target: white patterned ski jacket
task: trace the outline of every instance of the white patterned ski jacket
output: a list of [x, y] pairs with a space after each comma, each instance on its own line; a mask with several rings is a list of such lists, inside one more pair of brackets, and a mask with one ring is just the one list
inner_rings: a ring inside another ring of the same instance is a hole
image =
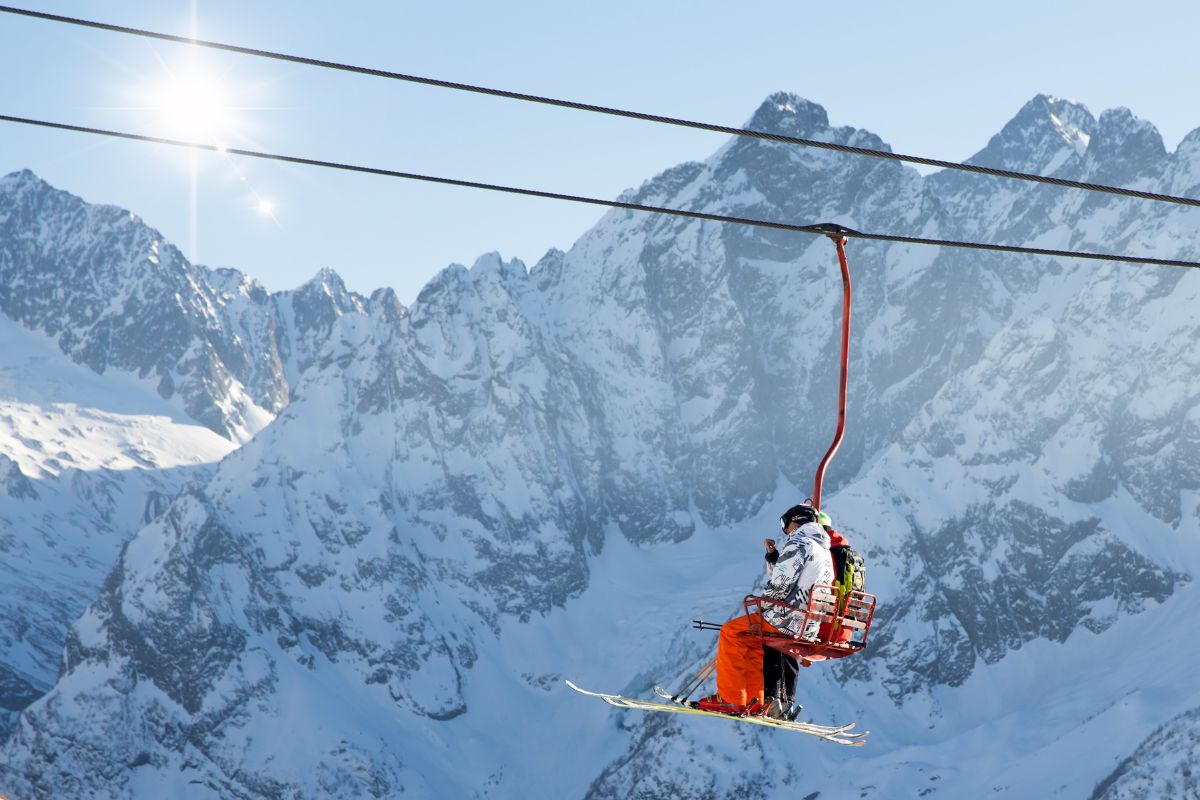
[[[815, 583], [830, 583], [835, 579], [829, 537], [820, 524], [812, 522], [800, 527], [786, 538], [773, 565], [768, 565], [769, 578], [762, 593], [765, 597], [782, 601], [801, 609], [799, 614], [768, 603], [763, 610], [764, 619], [771, 624], [793, 635], [801, 635], [800, 627], [803, 621], [803, 614], [809, 601], [812, 587]], [[820, 624], [813, 620], [802, 633], [806, 637], [816, 637]]]

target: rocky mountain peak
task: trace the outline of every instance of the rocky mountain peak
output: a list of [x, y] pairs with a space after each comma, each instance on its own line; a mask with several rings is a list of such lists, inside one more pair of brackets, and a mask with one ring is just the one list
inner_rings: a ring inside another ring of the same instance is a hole
[[1161, 135], [1151, 123], [1138, 118], [1127, 108], [1106, 109], [1100, 116], [1089, 149], [1086, 169], [1089, 180], [1120, 185], [1159, 174], [1162, 170], [1166, 151]]
[[422, 289], [419, 293], [411, 310], [415, 315], [418, 309], [436, 302], [438, 297], [448, 294], [452, 295], [456, 289], [469, 283], [470, 277], [469, 271], [463, 264], [451, 263], [439, 271]]
[[1200, 128], [1191, 131], [1183, 138], [1173, 155], [1171, 170], [1167, 183], [1166, 191], [1172, 194], [1194, 197], [1200, 196]]
[[395, 324], [407, 314], [407, 309], [400, 301], [395, 291], [390, 288], [382, 288], [374, 291], [368, 300], [366, 306], [368, 314], [384, 321], [389, 324]]
[[1080, 158], [1086, 151], [1097, 124], [1090, 111], [1083, 104], [1039, 93], [1024, 105], [1002, 130], [990, 139], [986, 147], [967, 160], [970, 164], [1041, 174], [1053, 174], [1068, 165], [1078, 165]]
[[327, 266], [319, 269], [313, 277], [299, 286], [295, 291], [299, 293], [316, 290], [324, 291], [332, 295], [336, 295], [346, 291], [345, 283], [341, 277], [333, 268]]
[[826, 110], [820, 105], [793, 93], [781, 91], [767, 97], [746, 123], [745, 128], [760, 131], [804, 138], [810, 138], [815, 134], [829, 128], [829, 122]]
[[509, 286], [522, 282], [528, 277], [528, 270], [524, 262], [516, 258], [505, 261], [500, 253], [493, 251], [478, 258], [471, 268], [471, 272], [476, 281], [487, 280], [496, 280]]
[[317, 309], [324, 316], [336, 316], [348, 312], [365, 313], [365, 302], [363, 297], [348, 289], [340, 274], [328, 267], [323, 267], [310, 279], [295, 289], [288, 292], [281, 292], [280, 297], [287, 296], [299, 312], [302, 307], [311, 311]]
[[263, 302], [270, 296], [260, 281], [243, 273], [236, 269], [224, 267], [214, 269], [210, 273], [213, 286], [220, 293], [229, 298], [240, 296], [245, 296], [256, 302]]
[[1189, 158], [1193, 160], [1200, 159], [1200, 128], [1191, 130], [1181, 141], [1176, 151], [1176, 155]]
[[562, 275], [567, 254], [559, 248], [550, 248], [530, 269], [529, 273], [539, 291], [544, 291], [562, 279]]
[[15, 191], [23, 188], [46, 189], [52, 188], [31, 170], [27, 169], [22, 169], [0, 177], [0, 192]]

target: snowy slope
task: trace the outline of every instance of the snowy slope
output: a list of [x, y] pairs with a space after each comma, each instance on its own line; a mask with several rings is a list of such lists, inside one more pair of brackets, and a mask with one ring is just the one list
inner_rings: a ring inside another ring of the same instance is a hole
[[1192, 709], [1173, 718], [1156, 731], [1127, 758], [1123, 759], [1106, 779], [1098, 784], [1092, 795], [1093, 800], [1146, 800], [1163, 797], [1190, 798], [1200, 796], [1200, 778], [1196, 773], [1196, 764], [1200, 762], [1200, 709]]
[[126, 539], [163, 509], [186, 482], [206, 480], [214, 463], [235, 448], [234, 444], [190, 420], [156, 394], [153, 385], [110, 369], [103, 377], [68, 359], [51, 341], [0, 316], [0, 500], [0, 548], [5, 566], [0, 582], [0, 688], [0, 706], [5, 729], [12, 716], [53, 684], [67, 630], [92, 600]]
[[[859, 718], [873, 731], [871, 747], [857, 752], [714, 721], [656, 718], [616, 711], [563, 690], [563, 675], [591, 688], [644, 692], [702, 658], [712, 636], [686, 630], [688, 619], [727, 617], [759, 573], [758, 542], [804, 490], [832, 429], [838, 276], [828, 241], [612, 211], [567, 252], [552, 252], [531, 269], [493, 255], [440, 273], [407, 313], [384, 294], [337, 318], [278, 418], [139, 533], [68, 640], [60, 682], [24, 714], [0, 756], [0, 784], [19, 796], [360, 797], [376, 796], [809, 797], [1138, 797], [1156, 760], [1183, 780], [1199, 697], [1191, 676], [1194, 648], [1146, 646], [1147, 638], [1176, 641], [1198, 609], [1196, 387], [1193, 364], [1195, 277], [1181, 273], [850, 243], [857, 285], [852, 430], [827, 485], [827, 507], [866, 554], [882, 609], [870, 651], [844, 664], [805, 672], [802, 697], [818, 722]], [[840, 222], [852, 228], [1197, 257], [1198, 213], [959, 175], [922, 176], [902, 166], [756, 141], [733, 141], [704, 162], [679, 165], [627, 195], [641, 201], [776, 219]], [[1150, 125], [1119, 109], [1095, 117], [1078, 103], [1036, 97], [976, 157], [977, 162], [1200, 195], [1197, 136], [1169, 154]], [[760, 106], [749, 126], [870, 147], [886, 146], [869, 131], [831, 127], [820, 106], [780, 93]]]

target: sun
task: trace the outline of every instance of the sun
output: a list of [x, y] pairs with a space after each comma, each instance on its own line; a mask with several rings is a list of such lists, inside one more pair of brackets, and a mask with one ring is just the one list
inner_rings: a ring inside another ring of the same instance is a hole
[[159, 123], [168, 136], [196, 142], [221, 144], [236, 130], [237, 122], [231, 94], [223, 84], [220, 78], [197, 65], [189, 65], [185, 68], [170, 71], [159, 84], [151, 89], [149, 106], [154, 111]]

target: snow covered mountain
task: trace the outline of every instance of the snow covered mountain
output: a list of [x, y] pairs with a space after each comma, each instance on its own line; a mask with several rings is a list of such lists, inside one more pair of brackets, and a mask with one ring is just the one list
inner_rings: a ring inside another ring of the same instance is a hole
[[286, 405], [290, 387], [324, 342], [337, 315], [364, 312], [364, 300], [348, 291], [334, 272], [325, 270], [299, 290], [271, 295], [258, 282], [230, 269], [211, 270], [189, 263], [173, 245], [131, 213], [112, 206], [88, 204], [71, 194], [51, 187], [27, 170], [0, 179], [0, 311], [28, 328], [53, 336], [63, 352], [99, 373], [115, 368], [155, 381], [157, 392], [190, 416], [221, 435], [239, 442], [248, 439]]
[[[867, 555], [881, 610], [867, 654], [802, 676], [805, 703], [820, 721], [861, 717], [875, 733], [862, 754], [715, 722], [633, 717], [562, 691], [562, 675], [594, 687], [643, 693], [702, 657], [710, 639], [685, 629], [689, 618], [728, 616], [760, 570], [755, 546], [779, 510], [802, 496], [832, 431], [838, 282], [832, 247], [825, 239], [612, 211], [567, 252], [551, 252], [531, 269], [492, 255], [442, 271], [407, 312], [385, 293], [321, 317], [331, 333], [255, 347], [292, 393], [276, 419], [138, 533], [67, 640], [59, 683], [24, 713], [0, 754], [0, 786], [17, 796], [360, 797], [410, 796], [771, 797], [1150, 797], [1163, 786], [1188, 786], [1200, 691], [1191, 677], [1196, 649], [1181, 635], [1200, 604], [1191, 581], [1200, 571], [1196, 450], [1195, 279], [1186, 273], [850, 242], [857, 287], [852, 429], [827, 484], [827, 507]], [[898, 164], [736, 139], [705, 161], [673, 167], [627, 195], [637, 201], [788, 221], [836, 221], [855, 229], [1197, 258], [1200, 212], [954, 174], [921, 175]], [[1152, 127], [1120, 109], [1094, 117], [1080, 104], [1037, 96], [974, 159], [981, 163], [1200, 196], [1200, 130], [1169, 154]], [[761, 105], [747, 127], [870, 147], [887, 146], [871, 132], [831, 126], [819, 105], [782, 93]], [[204, 331], [260, 331], [256, 301], [238, 300], [234, 323], [215, 313]], [[269, 382], [249, 367], [224, 368], [253, 399]], [[210, 375], [152, 355], [144, 374]], [[75, 355], [74, 336], [13, 312]], [[214, 429], [240, 431], [239, 411]]]
[[19, 711], [53, 684], [67, 631], [94, 598], [126, 539], [160, 512], [187, 482], [206, 482], [213, 465], [285, 406], [289, 389], [312, 362], [341, 313], [365, 313], [370, 302], [351, 293], [333, 271], [325, 270], [297, 290], [272, 295], [234, 270], [210, 270], [188, 264], [161, 236], [124, 210], [85, 203], [24, 171], [0, 179], [0, 312], [0, 419], [0, 467], [6, 489], [0, 504], [0, 545], [6, 569], [0, 588], [0, 736]]

